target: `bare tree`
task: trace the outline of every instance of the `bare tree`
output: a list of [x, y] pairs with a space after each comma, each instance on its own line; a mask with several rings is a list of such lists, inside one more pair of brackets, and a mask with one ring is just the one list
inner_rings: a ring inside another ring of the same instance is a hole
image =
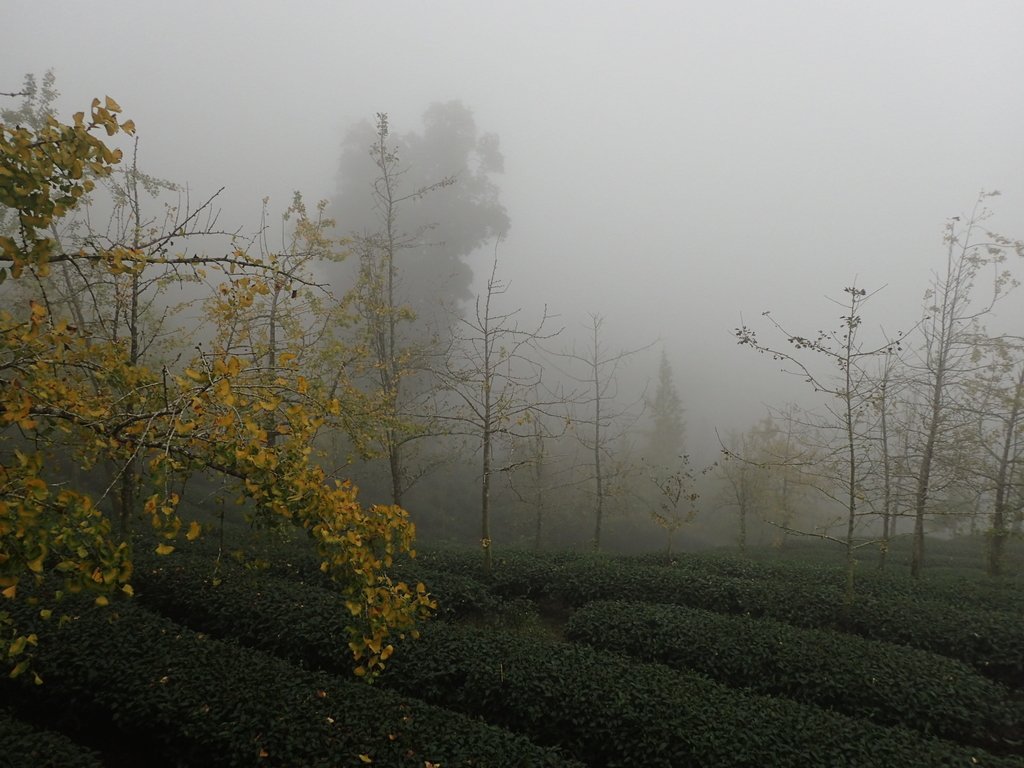
[[[582, 367], [583, 373], [568, 372], [569, 377], [584, 388], [582, 392], [573, 398], [574, 406], [588, 413], [575, 415], [572, 420], [585, 428], [576, 430], [577, 439], [590, 455], [591, 459], [589, 479], [593, 486], [594, 510], [594, 532], [591, 546], [595, 551], [600, 549], [605, 503], [612, 485], [608, 470], [612, 457], [612, 446], [623, 437], [627, 421], [631, 426], [640, 416], [635, 410], [636, 403], [625, 405], [615, 402], [618, 391], [617, 373], [622, 365], [634, 355], [650, 348], [654, 342], [638, 347], [611, 352], [605, 349], [602, 339], [604, 316], [595, 313], [590, 315], [590, 345], [581, 351], [573, 350], [560, 353], [559, 357]], [[620, 467], [614, 470], [617, 475], [623, 473], [624, 468]], [[642, 396], [637, 402], [642, 403]]]
[[735, 507], [737, 514], [737, 543], [741, 553], [746, 554], [750, 524], [753, 519], [764, 519], [770, 500], [771, 466], [785, 467], [785, 462], [778, 462], [778, 458], [769, 454], [766, 440], [775, 430], [771, 418], [767, 418], [744, 433], [728, 435], [723, 443], [723, 460], [718, 463], [716, 472], [721, 484], [719, 499], [724, 506]]
[[531, 395], [541, 390], [544, 371], [536, 351], [536, 344], [556, 337], [560, 331], [546, 331], [551, 318], [545, 311], [536, 323], [525, 329], [518, 324], [519, 310], [501, 310], [496, 306], [509, 287], [497, 277], [498, 260], [496, 253], [485, 293], [476, 300], [474, 314], [459, 319], [456, 325], [453, 347], [438, 375], [443, 390], [453, 395], [458, 404], [454, 411], [442, 413], [441, 418], [450, 424], [449, 434], [464, 435], [479, 441], [480, 456], [481, 540], [485, 569], [490, 572], [492, 564], [491, 505], [492, 479], [496, 473], [510, 471], [514, 465], [495, 466], [495, 440], [536, 439], [541, 416], [560, 403], [558, 397], [545, 402]]
[[537, 386], [530, 395], [531, 400], [539, 406], [531, 415], [526, 439], [511, 447], [515, 457], [509, 461], [513, 470], [508, 473], [510, 490], [518, 501], [529, 509], [532, 516], [532, 541], [534, 550], [541, 550], [550, 512], [559, 506], [558, 498], [575, 487], [572, 475], [573, 468], [563, 447], [566, 436], [566, 413], [551, 413], [547, 402], [567, 403], [567, 399], [564, 394], [553, 395]]
[[[882, 344], [865, 348], [859, 338], [863, 305], [871, 296], [863, 289], [854, 285], [843, 289], [847, 296], [839, 328], [829, 331], [820, 331], [813, 337], [792, 334], [767, 313], [763, 313], [787, 341], [789, 348], [777, 348], [760, 343], [755, 331], [744, 325], [734, 331], [738, 342], [783, 363], [787, 371], [798, 375], [818, 393], [825, 395], [824, 418], [809, 423], [822, 438], [816, 470], [820, 480], [813, 485], [821, 493], [844, 506], [846, 530], [844, 538], [837, 538], [825, 533], [812, 534], [820, 538], [839, 542], [845, 547], [847, 568], [847, 601], [853, 600], [854, 551], [867, 543], [857, 543], [855, 539], [862, 495], [870, 428], [866, 422], [872, 401], [877, 395], [879, 385], [866, 368], [867, 361], [898, 349], [899, 341], [885, 340]], [[828, 362], [826, 376], [804, 357], [808, 352]]]
[[[689, 455], [681, 455], [674, 467], [658, 467], [647, 476], [658, 491], [655, 507], [651, 511], [651, 518], [666, 535], [666, 556], [671, 558], [674, 535], [685, 525], [693, 521], [697, 514], [700, 495], [697, 491], [697, 474], [691, 466]], [[707, 474], [713, 467], [707, 467], [700, 471], [702, 475]]]
[[881, 571], [885, 569], [890, 542], [896, 534], [897, 507], [898, 503], [896, 464], [892, 442], [892, 412], [895, 400], [894, 385], [896, 385], [895, 374], [898, 358], [893, 352], [888, 352], [882, 360], [878, 376], [878, 386], [873, 400], [877, 417], [876, 461], [880, 474], [880, 513], [882, 521], [882, 531], [878, 566]]
[[428, 227], [420, 227], [411, 232], [402, 231], [398, 222], [402, 208], [456, 182], [453, 176], [444, 177], [433, 183], [412, 189], [403, 189], [402, 178], [405, 173], [397, 149], [390, 145], [388, 115], [378, 112], [375, 142], [370, 153], [378, 172], [372, 193], [380, 228], [375, 233], [354, 236], [354, 248], [359, 260], [358, 283], [349, 295], [349, 303], [360, 318], [365, 352], [361, 362], [375, 390], [378, 429], [376, 437], [380, 450], [387, 459], [392, 501], [401, 507], [403, 498], [418, 476], [407, 469], [406, 452], [410, 442], [432, 433], [430, 412], [425, 408], [431, 399], [411, 386], [413, 378], [429, 367], [427, 361], [432, 355], [429, 342], [414, 341], [400, 329], [415, 320], [415, 313], [400, 299], [398, 255], [403, 251], [415, 248], [421, 243]]
[[987, 565], [989, 574], [995, 576], [1003, 574], [1006, 541], [1010, 534], [1014, 511], [1014, 498], [1020, 496], [1019, 467], [1024, 461], [1024, 347], [1021, 340], [1002, 339], [989, 344], [984, 352], [987, 359], [985, 367], [965, 383], [966, 399], [964, 407], [971, 416], [970, 422], [958, 437], [958, 444], [969, 446], [971, 457], [965, 462], [968, 470], [976, 480], [979, 497], [992, 498], [991, 524], [988, 530]]
[[[933, 489], [935, 469], [943, 451], [954, 445], [952, 438], [963, 417], [963, 411], [956, 407], [965, 380], [980, 368], [974, 353], [985, 332], [980, 324], [1013, 284], [1009, 273], [999, 268], [1009, 250], [1024, 256], [1024, 244], [986, 230], [983, 223], [992, 216], [984, 200], [999, 193], [982, 193], [970, 215], [962, 223], [957, 216], [946, 224], [944, 239], [947, 248], [945, 270], [934, 274], [925, 298], [925, 318], [921, 325], [922, 342], [910, 364], [910, 387], [922, 409], [913, 439], [913, 467], [915, 482], [913, 514], [914, 520], [911, 574], [919, 577], [923, 563], [925, 522]], [[993, 269], [991, 287], [979, 302], [972, 295], [976, 281], [987, 266]]]

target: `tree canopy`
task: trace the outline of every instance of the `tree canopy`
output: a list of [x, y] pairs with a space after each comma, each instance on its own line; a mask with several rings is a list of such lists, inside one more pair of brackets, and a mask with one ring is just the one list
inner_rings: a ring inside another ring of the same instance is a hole
[[[395, 506], [362, 507], [353, 484], [329, 480], [310, 455], [317, 430], [343, 406], [298, 370], [297, 353], [282, 339], [271, 362], [261, 364], [217, 342], [184, 364], [153, 367], [137, 358], [128, 339], [99, 335], [77, 325], [47, 293], [47, 279], [54, 264], [70, 264], [83, 273], [97, 268], [110, 275], [140, 275], [153, 266], [216, 270], [234, 311], [273, 291], [284, 275], [276, 258], [259, 259], [240, 249], [218, 256], [175, 254], [168, 248], [149, 249], [137, 242], [63, 250], [53, 231], [122, 160], [122, 151], [105, 143], [136, 131], [109, 96], [64, 123], [50, 116], [37, 126], [0, 124], [0, 204], [14, 221], [0, 237], [0, 278], [17, 280], [28, 300], [0, 312], [0, 591], [9, 605], [28, 599], [49, 617], [65, 592], [95, 592], [97, 605], [107, 605], [117, 594], [131, 596], [133, 539], [112, 524], [110, 505], [75, 483], [77, 476], [54, 473], [51, 459], [64, 451], [76, 467], [88, 469], [107, 462], [117, 475], [139, 465], [140, 510], [152, 529], [145, 538], [158, 554], [171, 554], [180, 535], [192, 540], [202, 535], [202, 525], [179, 516], [181, 480], [194, 472], [217, 472], [231, 479], [250, 514], [272, 524], [287, 521], [306, 530], [326, 571], [344, 593], [351, 616], [349, 645], [361, 674], [374, 674], [392, 653], [389, 635], [410, 631], [432, 605], [423, 587], [391, 582], [383, 572], [397, 553], [410, 551], [415, 531], [405, 511]], [[20, 634], [9, 611], [0, 604], [0, 621], [9, 638], [7, 655], [16, 675], [28, 669], [33, 636]]]
[[[396, 254], [396, 264], [401, 276], [398, 299], [424, 320], [437, 310], [439, 302], [450, 306], [471, 300], [472, 271], [466, 258], [487, 241], [506, 234], [511, 223], [492, 176], [503, 171], [504, 163], [497, 134], [479, 132], [471, 110], [459, 101], [431, 104], [424, 113], [421, 132], [388, 133], [389, 150], [394, 153], [394, 190], [409, 201], [401, 208], [400, 221], [391, 223], [395, 233], [401, 233], [403, 245]], [[381, 217], [390, 212], [382, 210], [372, 191], [379, 176], [378, 157], [373, 153], [379, 127], [364, 121], [350, 127], [344, 138], [337, 176], [338, 190], [330, 209], [347, 232], [359, 236], [378, 233], [388, 226]], [[435, 194], [424, 194], [445, 179], [453, 182]]]

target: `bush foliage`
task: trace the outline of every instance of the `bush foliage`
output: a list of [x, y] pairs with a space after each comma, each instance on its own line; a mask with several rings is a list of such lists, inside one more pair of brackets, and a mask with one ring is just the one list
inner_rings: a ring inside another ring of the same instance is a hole
[[931, 653], [830, 631], [802, 629], [771, 620], [718, 614], [701, 609], [630, 602], [594, 602], [574, 613], [566, 630], [569, 638], [595, 647], [669, 665], [676, 669], [694, 669], [730, 686], [785, 697], [889, 725], [898, 725], [962, 742], [1004, 748], [1024, 739], [1024, 710], [1008, 690], [957, 661]]
[[516, 736], [448, 711], [356, 681], [349, 682], [325, 673], [307, 671], [272, 656], [208, 638], [127, 601], [105, 609], [85, 606], [59, 631], [41, 636], [35, 663], [46, 683], [40, 686], [22, 685], [16, 693], [22, 703], [66, 713], [94, 733], [111, 728], [111, 740], [130, 734], [148, 741], [156, 753], [178, 766], [348, 766], [368, 763], [421, 768], [428, 762], [449, 766], [566, 765], [563, 759]]
[[680, 672], [658, 664], [643, 663], [576, 644], [558, 643], [525, 636], [436, 623], [426, 627], [420, 641], [408, 641], [380, 680], [399, 691], [467, 713], [483, 714], [490, 722], [524, 734], [542, 744], [558, 744], [591, 766], [769, 765], [778, 766], [840, 765], [851, 766], [1019, 766], [1021, 762], [933, 739], [898, 728], [889, 728], [787, 700], [735, 691], [695, 673]]
[[38, 728], [20, 719], [8, 710], [0, 710], [0, 765], [13, 767], [30, 765], [34, 768], [103, 768], [104, 763], [95, 752], [72, 741], [63, 734]]
[[852, 605], [844, 604], [842, 589], [830, 581], [834, 569], [822, 567], [818, 578], [794, 579], [752, 563], [742, 563], [743, 577], [723, 575], [705, 568], [700, 558], [681, 558], [674, 566], [650, 566], [612, 557], [569, 554], [545, 557], [515, 552], [496, 558], [492, 575], [483, 574], [473, 553], [446, 551], [420, 555], [428, 567], [475, 575], [501, 596], [553, 601], [575, 608], [596, 600], [621, 600], [682, 605], [719, 612], [769, 618], [808, 628], [834, 629], [872, 639], [909, 646], [963, 661], [991, 678], [1014, 687], [1024, 686], [1024, 615], [1010, 611], [951, 606], [947, 602], [910, 595], [859, 595]]

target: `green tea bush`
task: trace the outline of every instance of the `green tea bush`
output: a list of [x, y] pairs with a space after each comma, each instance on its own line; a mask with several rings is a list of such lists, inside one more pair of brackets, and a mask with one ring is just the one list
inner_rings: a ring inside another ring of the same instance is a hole
[[[213, 634], [238, 638], [241, 642], [265, 649], [310, 666], [341, 670], [347, 669], [340, 613], [344, 611], [343, 602], [334, 593], [263, 573], [225, 572], [221, 583], [215, 587], [186, 560], [175, 563], [175, 558], [162, 558], [158, 568], [141, 567], [136, 577], [139, 599]], [[595, 664], [593, 654], [583, 656], [583, 667], [576, 668], [577, 658], [564, 646], [526, 638], [508, 640], [514, 648], [493, 645], [503, 634], [492, 631], [478, 634], [471, 649], [464, 640], [466, 630], [452, 629], [455, 634], [436, 640], [446, 630], [428, 625], [425, 643], [409, 642], [399, 645], [398, 651], [390, 658], [383, 683], [448, 707], [450, 698], [459, 701], [467, 681], [452, 683], [455, 691], [431, 677], [423, 678], [420, 667], [432, 676], [431, 654], [442, 660], [448, 652], [437, 647], [449, 643], [468, 655], [464, 660], [450, 659], [453, 668], [463, 663], [469, 671], [488, 664], [504, 676], [511, 662], [523, 665], [520, 643], [532, 643], [529, 655], [546, 659], [551, 692], [536, 691], [538, 705], [543, 711], [549, 698], [557, 699], [577, 685], [580, 675], [586, 676]], [[744, 717], [757, 717], [765, 704], [750, 704], [751, 699], [703, 680], [692, 675], [681, 678], [693, 689], [692, 698], [713, 697], [725, 711], [733, 712], [741, 701], [744, 715], [724, 721], [716, 737], [728, 741], [728, 727], [740, 728]], [[579, 576], [594, 571], [602, 574], [602, 590], [629, 588], [631, 582], [624, 576], [638, 569], [608, 567], [609, 563], [597, 563], [591, 568], [584, 568], [565, 568], [577, 581], [566, 581], [583, 590], [589, 581]], [[622, 671], [617, 683], [607, 682], [608, 689], [593, 695], [620, 701], [636, 675], [648, 676], [645, 664], [628, 663], [621, 659], [614, 663], [631, 671]], [[468, 700], [457, 709], [492, 719], [490, 696], [498, 697], [500, 692], [491, 691], [481, 700]], [[782, 706], [786, 716], [772, 727], [786, 728], [786, 718], [804, 718], [807, 708], [786, 711], [787, 701], [767, 698], [768, 710]], [[547, 730], [534, 730], [534, 726], [498, 717], [494, 722], [521, 730], [538, 740], [547, 739]], [[571, 747], [579, 757], [589, 762], [599, 759], [600, 752], [579, 752], [581, 746]], [[820, 727], [824, 730], [849, 728], [847, 717]], [[955, 703], [939, 705], [938, 721], [943, 723], [942, 714], [956, 707]], [[590, 706], [584, 695], [573, 700], [586, 712]], [[839, 699], [843, 694], [838, 681], [832, 694]], [[879, 728], [883, 743], [887, 743], [889, 730]], [[972, 753], [990, 763], [995, 759], [978, 752]], [[615, 712], [607, 712], [609, 722], [615, 722]], [[791, 627], [779, 625], [784, 631], [797, 632]], [[545, 743], [560, 744], [554, 736]], [[410, 673], [393, 672], [395, 666]], [[907, 733], [899, 738], [914, 741]], [[958, 689], [950, 687], [950, 695], [955, 695]], [[624, 756], [622, 762], [606, 764], [629, 764]], [[643, 579], [635, 588], [645, 587]]]
[[782, 573], [763, 579], [719, 575], [688, 564], [673, 566], [643, 566], [620, 559], [578, 557], [558, 563], [537, 564], [538, 558], [509, 557], [496, 564], [494, 579], [504, 593], [556, 599], [574, 608], [595, 600], [626, 600], [690, 606], [720, 612], [772, 618], [802, 627], [836, 629], [870, 638], [926, 650], [963, 661], [992, 678], [1012, 686], [1024, 686], [1024, 614], [959, 607], [914, 596], [887, 596], [859, 595], [852, 605], [844, 605], [842, 588], [810, 579], [802, 582]]
[[[222, 566], [215, 584], [209, 569], [202, 567], [192, 558], [146, 558], [137, 567], [134, 580], [138, 598], [142, 603], [182, 624], [218, 637], [230, 638], [305, 666], [345, 674], [351, 674], [353, 664], [346, 648], [345, 621], [348, 611], [345, 601], [335, 592], [307, 583], [261, 571], [249, 571], [229, 563]], [[544, 631], [539, 622], [534, 604], [524, 599], [499, 600], [485, 592], [491, 607], [484, 622], [476, 621], [483, 615], [477, 612], [484, 601], [476, 598], [474, 589], [473, 610], [460, 609], [458, 617], [502, 629]], [[469, 578], [454, 575], [453, 580], [472, 582]]]
[[484, 717], [487, 721], [523, 733], [539, 743], [559, 745], [590, 766], [800, 766], [890, 766], [932, 768], [943, 766], [1022, 766], [1021, 761], [930, 738], [899, 728], [890, 728], [787, 700], [735, 691], [693, 672], [683, 672], [574, 644], [546, 642], [534, 638], [436, 622], [426, 627], [420, 640], [405, 642], [380, 680], [391, 688], [456, 710]]
[[[987, 541], [985, 535], [956, 536], [950, 539], [926, 537], [925, 548], [924, 573], [928, 575], [944, 569], [952, 569], [984, 575], [986, 566]], [[841, 566], [844, 556], [843, 549], [830, 542], [800, 538], [788, 538], [781, 548], [762, 547], [749, 549], [746, 555], [754, 559], [771, 562], [783, 560], [787, 563], [797, 561]], [[912, 553], [913, 542], [911, 536], [901, 536], [889, 541], [887, 568], [909, 570]], [[1012, 536], [1007, 542], [1005, 554], [1005, 564], [1007, 572], [1020, 574], [1024, 568], [1024, 540]], [[872, 563], [878, 563], [879, 553], [877, 545], [860, 550], [862, 560]]]
[[242, 568], [232, 563], [223, 563], [215, 576], [192, 557], [176, 556], [140, 559], [133, 578], [138, 602], [181, 624], [216, 637], [232, 639], [308, 668], [328, 670], [349, 677], [356, 666], [348, 652], [345, 625], [349, 612], [342, 595], [311, 583]]
[[[543, 555], [519, 551], [498, 551], [493, 553], [493, 565], [490, 572], [485, 572], [482, 553], [478, 550], [462, 549], [438, 549], [418, 552], [417, 563], [435, 572], [453, 573], [472, 578], [486, 585], [493, 594], [506, 598], [542, 599], [551, 593], [551, 587], [566, 570], [565, 560], [567, 556]], [[568, 556], [570, 563], [573, 556]]]
[[[273, 605], [275, 613], [286, 612], [293, 606], [310, 615], [309, 596], [317, 593], [323, 615], [320, 620], [337, 624], [338, 617], [348, 615], [348, 610], [329, 578], [322, 574], [313, 559], [271, 564], [269, 568], [251, 569], [229, 560], [215, 567], [214, 561], [201, 552], [185, 549], [167, 557], [143, 555], [137, 559], [134, 583], [148, 599], [162, 598], [165, 608], [177, 620], [188, 624], [190, 614], [199, 617], [212, 612], [215, 616], [231, 613], [230, 606], [238, 604], [244, 612], [248, 609], [247, 596], [256, 588], [263, 603]], [[489, 618], [498, 619], [517, 609], [489, 592], [485, 585], [467, 576], [439, 572], [423, 567], [416, 561], [398, 561], [387, 571], [391, 578], [408, 584], [425, 583], [430, 595], [439, 604], [435, 616], [444, 620]], [[198, 593], [209, 590], [215, 577], [224, 588], [208, 596], [218, 604], [212, 610], [204, 602], [195, 600]], [[251, 616], [242, 615], [235, 618], [243, 627], [251, 620]], [[172, 607], [175, 601], [183, 602], [179, 608]], [[241, 593], [231, 598], [233, 589]]]
[[785, 697], [889, 725], [898, 725], [961, 742], [997, 749], [1019, 748], [1024, 737], [1024, 709], [1006, 688], [982, 676], [960, 662], [931, 653], [836, 632], [798, 628], [774, 620], [725, 615], [688, 607], [630, 602], [592, 602], [571, 616], [566, 637], [598, 648], [666, 664], [674, 668], [696, 670], [730, 686]]
[[503, 611], [502, 601], [490, 592], [483, 583], [467, 575], [447, 572], [427, 567], [416, 561], [405, 560], [397, 563], [388, 571], [392, 578], [410, 583], [423, 582], [428, 588], [428, 592], [438, 603], [437, 617], [445, 620], [460, 619], [472, 619], [498, 615]]
[[[435, 616], [444, 619], [476, 619], [501, 615], [504, 608], [501, 600], [479, 581], [467, 574], [426, 566], [421, 559], [399, 556], [385, 572], [394, 581], [412, 585], [423, 582], [438, 605]], [[295, 547], [282, 546], [277, 552], [264, 552], [265, 559], [258, 570], [332, 590], [337, 590], [329, 577], [320, 571], [320, 559], [307, 551], [297, 551]], [[175, 555], [192, 558], [208, 571], [212, 571], [213, 555], [194, 545]], [[227, 567], [233, 565], [234, 561], [227, 561]], [[152, 562], [152, 558], [146, 557], [147, 562]]]
[[10, 710], [0, 710], [0, 765], [12, 768], [96, 768], [103, 768], [104, 764], [99, 755], [92, 750], [78, 744], [61, 733], [37, 728], [15, 716]]
[[[940, 569], [927, 570], [918, 580], [911, 577], [905, 572], [879, 571], [866, 562], [859, 562], [855, 572], [855, 590], [857, 594], [881, 598], [896, 597], [944, 602], [958, 608], [967, 605], [988, 610], [1024, 612], [1024, 587], [1018, 580], [1007, 578], [993, 579], [975, 571]], [[845, 589], [846, 575], [843, 564], [796, 561], [758, 561], [721, 553], [676, 556], [667, 562], [664, 555], [654, 559], [644, 558], [631, 559], [639, 564], [666, 565], [692, 573], [697, 572], [751, 580], [785, 580], [793, 584], [828, 586], [837, 590]]]
[[82, 608], [67, 625], [40, 638], [36, 665], [46, 684], [39, 686], [26, 685], [19, 693], [22, 699], [57, 713], [71, 707], [77, 719], [99, 718], [150, 742], [153, 750], [178, 766], [359, 766], [371, 760], [377, 765], [423, 767], [427, 761], [449, 766], [567, 765], [559, 755], [537, 747], [525, 739], [456, 714], [375, 687], [305, 670], [274, 657], [195, 633], [130, 601], [106, 609]]

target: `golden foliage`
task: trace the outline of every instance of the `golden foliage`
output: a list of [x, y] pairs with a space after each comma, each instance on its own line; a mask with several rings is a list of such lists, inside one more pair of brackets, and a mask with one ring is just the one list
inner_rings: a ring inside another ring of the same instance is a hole
[[[338, 401], [321, 396], [318, 386], [298, 372], [299, 351], [282, 343], [270, 372], [224, 347], [198, 356], [177, 377], [132, 361], [124, 343], [96, 338], [58, 318], [43, 299], [0, 313], [0, 566], [0, 627], [9, 635], [6, 654], [15, 676], [29, 669], [29, 654], [36, 636], [20, 634], [2, 603], [21, 601], [27, 584], [44, 618], [53, 614], [48, 606], [66, 592], [94, 591], [101, 606], [118, 594], [131, 596], [131, 551], [122, 533], [115, 534], [109, 516], [85, 491], [50, 481], [43, 467], [56, 438], [74, 448], [74, 461], [86, 468], [104, 461], [120, 467], [143, 462], [153, 491], [141, 507], [159, 537], [156, 553], [170, 556], [183, 526], [171, 480], [197, 470], [215, 470], [237, 479], [252, 510], [268, 519], [286, 520], [309, 531], [326, 571], [344, 593], [351, 613], [350, 648], [361, 676], [381, 670], [393, 650], [388, 637], [410, 631], [434, 607], [424, 591], [391, 582], [383, 573], [397, 553], [410, 552], [415, 530], [404, 509], [388, 506], [362, 507], [352, 484], [331, 482], [311, 459], [311, 446], [325, 419], [342, 411]], [[51, 118], [40, 132], [0, 124], [0, 204], [17, 212], [17, 232], [0, 237], [0, 278], [44, 277], [54, 259], [87, 261], [113, 274], [145, 267], [145, 260], [123, 249], [73, 254], [59, 253], [47, 229], [73, 208], [121, 158], [95, 134], [133, 133], [133, 123], [119, 120], [120, 106], [109, 98], [92, 102], [89, 120], [80, 112], [68, 126]], [[224, 325], [282, 284], [274, 267], [236, 251], [224, 257], [231, 273], [247, 262], [254, 274], [233, 276], [209, 308], [212, 321]], [[184, 535], [190, 541], [203, 534], [194, 521]], [[46, 577], [59, 577], [56, 589]]]

